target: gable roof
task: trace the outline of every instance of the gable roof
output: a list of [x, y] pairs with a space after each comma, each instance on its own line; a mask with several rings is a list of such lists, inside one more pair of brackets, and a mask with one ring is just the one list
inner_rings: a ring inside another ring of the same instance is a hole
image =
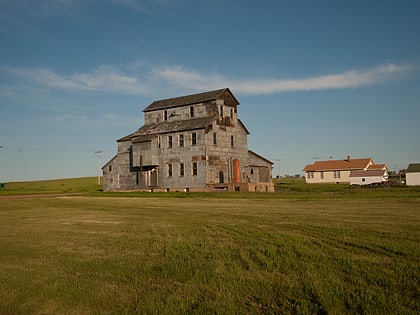
[[350, 171], [350, 173], [349, 177], [368, 177], [379, 176], [383, 176], [386, 174], [386, 170], [378, 169], [374, 169], [372, 170], [354, 170]]
[[248, 153], [252, 155], [253, 155], [259, 159], [260, 159], [272, 165], [275, 164], [266, 158], [258, 154], [251, 150], [248, 150]]
[[420, 163], [410, 163], [408, 167], [406, 173], [415, 173], [420, 172]]
[[147, 112], [151, 111], [171, 108], [193, 104], [201, 103], [215, 100], [222, 96], [225, 92], [229, 93], [237, 105], [239, 105], [239, 103], [232, 93], [228, 88], [220, 89], [201, 93], [189, 95], [155, 101], [147, 107], [143, 109], [143, 112]]
[[355, 170], [359, 169], [361, 170], [366, 168], [371, 163], [374, 161], [370, 158], [350, 159], [349, 158], [342, 160], [338, 160], [316, 161], [314, 164], [308, 165], [302, 170], [306, 172], [311, 171], [322, 171], [343, 170]]
[[388, 170], [388, 168], [386, 164], [371, 164], [373, 165], [369, 165], [367, 169], [370, 170]]

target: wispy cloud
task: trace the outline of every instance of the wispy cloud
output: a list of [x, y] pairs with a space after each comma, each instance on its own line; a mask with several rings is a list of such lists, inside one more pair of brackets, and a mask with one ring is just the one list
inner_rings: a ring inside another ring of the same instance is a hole
[[365, 69], [351, 70], [340, 73], [328, 74], [296, 79], [259, 78], [245, 79], [232, 78], [218, 74], [210, 74], [188, 69], [182, 66], [159, 67], [147, 69], [143, 67], [131, 69], [129, 74], [110, 66], [103, 66], [89, 72], [68, 74], [59, 74], [49, 69], [8, 68], [9, 73], [45, 88], [79, 91], [105, 92], [112, 93], [142, 95], [152, 95], [163, 89], [178, 89], [199, 91], [223, 87], [229, 87], [235, 91], [245, 94], [270, 94], [297, 91], [308, 91], [342, 89], [354, 88], [382, 83], [386, 81], [395, 80], [412, 69], [406, 65], [387, 64]]
[[73, 90], [100, 92], [113, 92], [125, 94], [148, 94], [148, 89], [146, 85], [142, 83], [140, 79], [136, 77], [119, 73], [114, 67], [103, 66], [90, 72], [84, 73], [77, 73], [69, 75], [60, 75], [49, 69], [35, 69], [13, 68], [8, 68], [9, 72], [17, 76], [35, 83], [41, 86], [54, 89]]
[[382, 83], [382, 82], [396, 79], [402, 74], [411, 70], [407, 65], [400, 65], [388, 64], [367, 69], [359, 70], [352, 70], [341, 73], [323, 75], [297, 79], [276, 79], [272, 78], [264, 79], [231, 79], [218, 75], [208, 75], [204, 73], [188, 70], [181, 66], [170, 67], [162, 69], [155, 70], [155, 75], [166, 81], [186, 88], [204, 90], [213, 87], [229, 86], [236, 91], [248, 94], [269, 94], [296, 91], [307, 91], [355, 88], [363, 86]]

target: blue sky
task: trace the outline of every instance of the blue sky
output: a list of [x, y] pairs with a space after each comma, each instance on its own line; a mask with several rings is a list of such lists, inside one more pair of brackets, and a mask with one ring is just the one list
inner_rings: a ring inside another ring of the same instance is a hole
[[155, 100], [229, 87], [240, 103], [238, 114], [250, 132], [248, 140], [249, 148], [275, 162], [274, 174], [302, 174], [303, 167], [319, 159], [354, 157], [371, 157], [378, 163], [386, 163], [391, 170], [407, 168], [408, 163], [420, 162], [420, 11], [420, 1], [401, 0], [397, 1], [283, 0], [262, 1], [228, 0], [0, 0], [0, 160], [0, 182], [90, 176], [97, 175], [97, 151], [102, 150], [101, 161], [102, 165], [116, 153], [117, 147], [115, 140], [134, 131], [144, 123], [142, 109]]

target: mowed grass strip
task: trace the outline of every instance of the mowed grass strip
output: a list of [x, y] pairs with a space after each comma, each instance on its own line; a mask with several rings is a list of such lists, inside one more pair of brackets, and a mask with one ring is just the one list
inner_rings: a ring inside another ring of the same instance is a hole
[[241, 314], [245, 313], [324, 314], [419, 314], [419, 240], [420, 198], [335, 199], [303, 200], [248, 198], [127, 198], [75, 197], [64, 197], [21, 199], [2, 199], [0, 206], [0, 314]]

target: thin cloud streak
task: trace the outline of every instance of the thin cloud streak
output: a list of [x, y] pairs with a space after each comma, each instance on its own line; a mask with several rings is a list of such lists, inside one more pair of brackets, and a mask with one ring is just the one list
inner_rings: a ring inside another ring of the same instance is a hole
[[257, 95], [301, 91], [329, 90], [355, 88], [382, 83], [387, 81], [396, 80], [413, 69], [406, 65], [387, 64], [362, 70], [353, 70], [335, 74], [331, 74], [299, 79], [266, 79], [244, 80], [233, 79], [217, 74], [209, 74], [187, 69], [182, 66], [175, 66], [163, 68], [154, 68], [144, 74], [125, 74], [111, 66], [102, 66], [90, 72], [67, 75], [61, 75], [49, 69], [38, 69], [8, 68], [9, 73], [45, 88], [78, 91], [85, 91], [126, 94], [151, 96], [161, 89], [178, 88], [200, 91], [224, 87], [229, 87], [239, 93]]
[[273, 79], [239, 80], [230, 80], [219, 75], [208, 75], [201, 73], [187, 70], [180, 66], [165, 69], [155, 72], [155, 74], [168, 82], [174, 82], [179, 86], [201, 90], [207, 89], [210, 87], [215, 88], [223, 86], [228, 86], [236, 91], [246, 94], [268, 94], [297, 91], [309, 91], [354, 88], [369, 85], [378, 84], [387, 81], [396, 79], [402, 74], [411, 71], [409, 67], [404, 65], [400, 66], [392, 64], [389, 64], [364, 70], [353, 70], [342, 73], [299, 79]]
[[124, 94], [148, 94], [148, 88], [140, 82], [138, 78], [131, 76], [121, 74], [113, 68], [108, 66], [103, 66], [91, 72], [85, 73], [78, 73], [70, 75], [60, 75], [48, 69], [26, 69], [22, 68], [8, 69], [10, 73], [45, 87], [53, 89], [72, 90], [99, 92], [114, 92]]

